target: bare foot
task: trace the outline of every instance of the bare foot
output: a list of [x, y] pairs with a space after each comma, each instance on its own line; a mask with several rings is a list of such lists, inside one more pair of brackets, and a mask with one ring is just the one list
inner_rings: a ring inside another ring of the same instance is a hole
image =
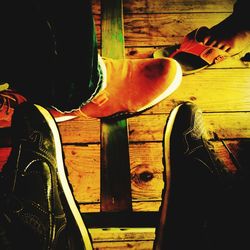
[[203, 42], [205, 45], [209, 45], [223, 50], [227, 52], [231, 55], [233, 55], [237, 54], [243, 50], [250, 45], [250, 30], [244, 27], [245, 25], [241, 23], [240, 22], [237, 18], [235, 18], [233, 14], [218, 24], [212, 27], [207, 35], [203, 38]]

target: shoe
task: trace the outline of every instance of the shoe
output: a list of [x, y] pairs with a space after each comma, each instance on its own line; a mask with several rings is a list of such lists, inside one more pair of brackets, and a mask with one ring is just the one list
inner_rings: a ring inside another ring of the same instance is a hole
[[[205, 26], [201, 26], [186, 35], [183, 40], [180, 44], [176, 44], [172, 46], [168, 46], [164, 48], [158, 49], [153, 53], [153, 58], [162, 58], [167, 57], [172, 58], [178, 61], [182, 68], [183, 75], [187, 75], [196, 73], [211, 66], [219, 63], [230, 58], [242, 58], [248, 53], [250, 48], [249, 45], [247, 46], [237, 53], [234, 54], [230, 53], [230, 49], [226, 50], [222, 48], [226, 48], [221, 44], [220, 48], [215, 43], [209, 44], [204, 44], [204, 37], [211, 36], [211, 30]], [[245, 39], [250, 39], [246, 37]]]
[[9, 89], [4, 89], [6, 90], [0, 91], [0, 128], [4, 128], [12, 126], [11, 125], [11, 121], [14, 110], [16, 106], [22, 103], [27, 101], [25, 97], [18, 93], [13, 90]]
[[230, 183], [231, 175], [223, 163], [217, 156], [212, 145], [207, 139], [207, 135], [202, 116], [202, 112], [197, 106], [190, 102], [186, 102], [179, 105], [172, 110], [169, 116], [164, 130], [163, 155], [163, 164], [165, 168], [164, 176], [165, 186], [162, 195], [162, 203], [160, 209], [160, 220], [159, 225], [156, 230], [156, 238], [154, 244], [154, 250], [165, 249], [171, 250], [174, 249], [182, 249], [184, 245], [186, 249], [207, 249], [208, 244], [207, 239], [207, 225], [211, 207], [215, 202], [217, 198], [217, 194]]
[[32, 105], [27, 102], [18, 106], [15, 110], [12, 121], [12, 128], [13, 134], [12, 138], [13, 146], [10, 156], [1, 174], [0, 185], [0, 225], [3, 229], [5, 242], [7, 244], [11, 243], [13, 249], [66, 250], [92, 249], [90, 237], [74, 199], [64, 166], [60, 137], [55, 121], [47, 110], [38, 105]]
[[80, 113], [86, 116], [96, 118], [103, 118], [128, 117], [142, 112], [160, 102], [174, 92], [180, 85], [182, 78], [182, 73], [180, 65], [173, 59], [166, 58], [162, 59], [127, 59], [115, 60], [107, 58], [103, 58], [106, 69], [106, 87], [102, 90], [88, 103], [80, 108]]
[[57, 122], [61, 122], [74, 119], [78, 117], [83, 116], [94, 118], [126, 118], [140, 113], [152, 107], [173, 93], [180, 85], [182, 78], [182, 74], [181, 67], [177, 61], [171, 58], [151, 59], [125, 59], [115, 60], [108, 58], [99, 58], [99, 62], [101, 65], [104, 80], [102, 88], [89, 102], [78, 109], [71, 112], [61, 112], [55, 108], [51, 108], [50, 112]]

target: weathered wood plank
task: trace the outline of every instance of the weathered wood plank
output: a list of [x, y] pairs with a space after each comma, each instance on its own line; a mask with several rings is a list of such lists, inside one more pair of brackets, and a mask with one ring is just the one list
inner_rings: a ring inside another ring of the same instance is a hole
[[[243, 111], [241, 112], [230, 112], [208, 113], [204, 112], [203, 115], [205, 123], [210, 139], [214, 139], [215, 133], [218, 138], [224, 139], [243, 138], [250, 138], [250, 127], [249, 123], [250, 117], [250, 111], [245, 112]], [[163, 136], [163, 130], [169, 113], [164, 114], [141, 115], [129, 119], [129, 138], [130, 142], [161, 141]], [[92, 143], [97, 144], [101, 141], [99, 137], [100, 129], [98, 126], [99, 122], [95, 121], [97, 125], [93, 127], [89, 127], [89, 131], [82, 130], [81, 119], [72, 121], [60, 125], [60, 131], [62, 135], [62, 140], [64, 144]], [[76, 136], [68, 129], [72, 126], [77, 132]], [[96, 137], [89, 138], [89, 134], [96, 134]], [[165, 111], [169, 112], [171, 108], [167, 107]]]
[[184, 77], [180, 86], [170, 97], [164, 100], [156, 106], [149, 110], [148, 113], [165, 113], [169, 106], [172, 107], [178, 103], [185, 101], [192, 101], [200, 107], [205, 112], [217, 112], [240, 111], [250, 111], [250, 68], [245, 69], [233, 69], [229, 70], [219, 69], [209, 69], [201, 71], [195, 74], [189, 75]]
[[[156, 0], [152, 1], [148, 0], [123, 0], [124, 10], [124, 14], [133, 13], [139, 14], [144, 13], [159, 13], [188, 12], [232, 12], [233, 6], [235, 0], [223, 0], [219, 1], [213, 0], [170, 0]], [[101, 5], [100, 0], [92, 0], [93, 12], [95, 14], [100, 14], [101, 10]]]
[[[129, 171], [130, 165], [129, 161], [128, 136], [128, 127], [126, 119], [116, 120], [108, 120], [102, 119], [101, 122], [101, 195], [101, 210], [106, 212], [115, 211], [132, 211], [130, 179]], [[123, 1], [121, 0], [114, 2], [110, 0], [101, 0], [102, 8], [102, 56], [117, 59], [124, 58], [124, 41], [123, 18]]]
[[223, 0], [219, 1], [213, 0], [205, 0], [207, 1], [201, 0], [159, 0], [155, 1], [147, 0], [124, 0], [124, 13], [160, 13], [183, 12], [230, 12], [232, 11], [235, 0]]
[[135, 241], [150, 240], [154, 240], [155, 234], [155, 228], [90, 228], [90, 232], [93, 240], [94, 242], [111, 241], [109, 242], [116, 241], [121, 241], [125, 239], [125, 235], [127, 241]]
[[[226, 112], [224, 113], [203, 113], [204, 120], [208, 135], [210, 139], [214, 139], [215, 134], [217, 138], [223, 139], [228, 138], [226, 139], [243, 138], [250, 138], [250, 123], [249, 125], [250, 117], [250, 112]], [[163, 129], [165, 125], [168, 114], [164, 115], [146, 115], [138, 117], [131, 118], [129, 123], [130, 141], [161, 141], [163, 136]]]
[[[163, 165], [162, 162], [162, 142], [152, 142], [154, 143], [130, 144], [131, 170], [131, 185], [133, 201], [133, 211], [158, 211], [161, 199], [161, 194], [164, 184], [162, 178]], [[81, 212], [94, 212], [99, 211], [100, 207], [100, 184], [99, 180], [100, 172], [100, 166], [98, 159], [99, 145], [91, 145], [90, 147], [70, 146], [64, 146], [65, 158], [69, 174], [69, 179], [72, 184], [76, 200], [81, 204]], [[235, 167], [226, 150], [222, 143], [218, 141], [219, 142], [213, 142], [216, 151], [220, 157], [231, 171], [235, 171]], [[234, 140], [229, 143], [236, 148], [239, 142], [240, 141]], [[77, 151], [77, 155], [74, 153], [72, 157], [72, 153]]]
[[144, 46], [156, 46], [171, 45], [176, 44], [182, 42], [184, 36], [191, 31], [201, 26], [206, 26], [210, 27], [218, 23], [228, 16], [228, 13], [185, 13], [187, 14], [179, 13], [173, 14], [145, 14], [137, 15], [133, 14], [126, 16], [124, 14], [125, 47], [134, 47], [135, 45], [139, 47]]
[[82, 117], [80, 117], [73, 120], [64, 122], [62, 123], [58, 123], [58, 125], [62, 140], [62, 143], [85, 143], [100, 142], [100, 120], [98, 119]]
[[[185, 35], [198, 27], [203, 26], [211, 27], [226, 18], [230, 13], [171, 13], [167, 14], [142, 14], [138, 15], [134, 14], [124, 15], [124, 27], [125, 43], [125, 47], [151, 47], [172, 45], [176, 44], [181, 43]], [[101, 40], [100, 15], [95, 15], [96, 29], [99, 47], [101, 47]]]
[[[159, 211], [160, 205], [161, 205], [161, 201], [159, 199], [155, 201], [133, 201], [132, 203], [132, 207], [133, 211], [138, 212], [155, 212]], [[80, 210], [83, 213], [101, 212], [100, 207], [100, 203], [84, 203], [84, 202], [79, 204]]]
[[86, 202], [100, 202], [100, 145], [77, 146], [73, 145], [68, 145], [63, 147], [64, 152], [65, 156], [65, 164], [67, 168], [69, 176], [69, 180], [72, 185], [74, 192], [76, 200], [80, 201], [84, 200]]
[[117, 249], [121, 250], [125, 249], [144, 250], [151, 250], [153, 247], [153, 241], [130, 241], [122, 240], [124, 241], [116, 242], [110, 242], [112, 243], [104, 242], [95, 242], [93, 243], [94, 249], [99, 250], [117, 250]]
[[94, 249], [129, 249], [152, 249], [153, 243], [155, 236], [155, 228], [94, 228], [89, 229], [93, 242]]

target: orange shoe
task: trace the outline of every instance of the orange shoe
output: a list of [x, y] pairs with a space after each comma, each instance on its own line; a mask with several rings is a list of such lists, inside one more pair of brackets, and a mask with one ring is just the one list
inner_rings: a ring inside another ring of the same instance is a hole
[[10, 89], [6, 89], [2, 91], [0, 91], [0, 128], [4, 128], [9, 127], [11, 126], [11, 122], [13, 113], [16, 106], [28, 100], [20, 94]]
[[179, 63], [175, 60], [170, 58], [146, 59], [123, 59], [115, 60], [105, 58], [104, 61], [106, 68], [106, 77], [107, 85], [88, 103], [80, 108], [80, 113], [89, 117], [97, 118], [112, 117], [128, 117], [141, 112], [155, 105], [173, 93], [180, 85], [182, 78], [182, 72]]

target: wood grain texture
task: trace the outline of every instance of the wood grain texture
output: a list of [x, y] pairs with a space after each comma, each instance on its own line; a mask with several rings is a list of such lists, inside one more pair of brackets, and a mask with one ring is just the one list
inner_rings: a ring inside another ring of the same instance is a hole
[[[108, 120], [102, 119], [101, 122], [101, 170], [101, 211], [105, 212], [116, 211], [132, 211], [131, 194], [130, 175], [129, 171], [130, 167], [129, 159], [128, 138], [128, 125], [126, 119], [114, 120]], [[124, 58], [124, 40], [123, 17], [123, 1], [121, 0], [113, 2], [112, 0], [101, 0], [102, 8], [102, 56], [117, 59]], [[119, 72], [113, 72], [113, 74], [117, 74]]]
[[[133, 211], [158, 211], [161, 199], [161, 194], [164, 184], [162, 177], [164, 166], [162, 162], [162, 142], [146, 142], [142, 143], [131, 144], [129, 148], [131, 160], [130, 172], [131, 176], [131, 186], [133, 202]], [[91, 145], [90, 147], [74, 146], [64, 146], [65, 158], [69, 174], [69, 178], [73, 186], [76, 199], [81, 205], [81, 212], [93, 212], [100, 211], [100, 184], [99, 180], [100, 176], [100, 163], [98, 162], [100, 151], [99, 145]], [[221, 158], [229, 170], [236, 173], [236, 167], [230, 158], [226, 149], [220, 141], [212, 141], [219, 158]], [[232, 147], [237, 148], [239, 144], [239, 140], [227, 140], [231, 148]], [[71, 152], [77, 152], [77, 154]]]
[[[203, 116], [208, 133], [210, 139], [218, 138], [223, 139], [246, 138], [250, 138], [250, 129], [249, 125], [250, 113], [249, 111], [235, 112], [231, 111], [222, 113], [220, 112], [203, 112]], [[163, 129], [166, 123], [167, 118], [169, 113], [163, 114], [148, 114], [142, 115], [135, 117], [129, 119], [129, 138], [130, 142], [146, 142], [161, 141], [163, 136]], [[88, 133], [82, 129], [81, 123], [81, 119], [77, 120], [66, 123], [70, 123], [65, 126], [70, 128], [70, 124], [76, 129], [81, 136], [75, 135], [68, 129], [64, 129], [64, 124], [59, 126], [62, 136], [62, 140], [65, 145], [72, 145], [77, 144], [89, 146], [100, 143], [100, 138], [97, 136], [91, 139], [88, 135], [96, 133], [99, 134], [100, 128], [97, 126], [93, 127], [89, 127]], [[94, 122], [100, 123], [96, 121]]]
[[127, 13], [151, 13], [149, 14], [158, 13], [173, 13], [178, 12], [176, 13], [182, 12], [186, 13], [193, 12], [230, 12], [232, 11], [235, 0], [222, 0], [219, 2], [215, 0], [205, 0], [207, 1], [201, 0], [163, 0], [159, 1], [143, 0], [124, 0], [124, 12]]

